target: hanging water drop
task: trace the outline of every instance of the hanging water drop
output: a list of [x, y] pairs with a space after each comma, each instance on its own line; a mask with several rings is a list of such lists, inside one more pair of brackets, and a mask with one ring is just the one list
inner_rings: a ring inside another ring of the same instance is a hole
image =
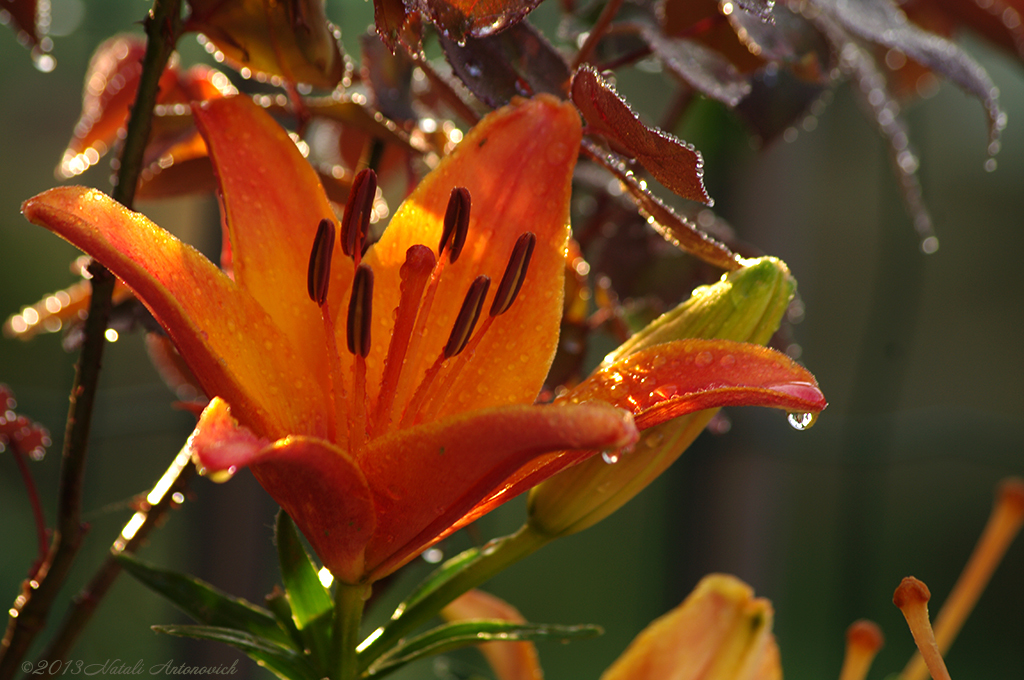
[[616, 464], [619, 460], [619, 456], [618, 452], [612, 451], [606, 451], [602, 452], [601, 456], [605, 463], [610, 464]]
[[817, 420], [817, 414], [809, 412], [789, 412], [787, 415], [787, 419], [792, 427], [797, 430], [802, 431], [809, 429]]

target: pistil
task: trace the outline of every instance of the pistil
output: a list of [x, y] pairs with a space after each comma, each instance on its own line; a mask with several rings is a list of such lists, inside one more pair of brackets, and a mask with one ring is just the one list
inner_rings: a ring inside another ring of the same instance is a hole
[[924, 583], [913, 577], [905, 577], [894, 593], [893, 602], [903, 613], [922, 658], [933, 680], [951, 680], [943, 659], [936, 643], [935, 636], [928, 616], [927, 603], [930, 598], [930, 591]]
[[463, 368], [473, 356], [477, 348], [496, 318], [507, 311], [513, 304], [523, 285], [536, 242], [536, 236], [531, 232], [526, 232], [517, 239], [502, 278], [499, 283], [487, 317], [478, 331], [464, 348], [462, 360], [452, 366], [443, 377], [438, 388], [434, 390], [423, 411], [422, 420], [433, 420], [441, 406], [444, 396], [448, 394]]
[[846, 634], [846, 647], [844, 660], [839, 680], [864, 680], [876, 655], [883, 645], [883, 636], [878, 626], [873, 622], [866, 620], [859, 620], [850, 625]]
[[415, 423], [423, 418], [416, 418], [430, 394], [430, 390], [438, 373], [447, 361], [461, 353], [465, 347], [479, 318], [491, 280], [487, 276], [479, 275], [471, 284], [458, 314], [447, 342], [436, 360], [428, 369], [403, 414], [400, 425], [404, 427]]

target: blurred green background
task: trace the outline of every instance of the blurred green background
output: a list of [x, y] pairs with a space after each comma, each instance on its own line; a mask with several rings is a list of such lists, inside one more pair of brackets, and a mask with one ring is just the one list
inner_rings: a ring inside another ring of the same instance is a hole
[[[679, 132], [706, 154], [706, 179], [718, 213], [731, 222], [741, 238], [788, 262], [797, 279], [807, 314], [793, 330], [803, 361], [817, 376], [831, 404], [812, 430], [796, 433], [779, 413], [734, 409], [728, 434], [703, 436], [673, 469], [632, 503], [599, 526], [550, 546], [494, 580], [491, 587], [536, 622], [599, 623], [607, 632], [601, 639], [539, 648], [549, 678], [595, 678], [648, 622], [678, 603], [702, 575], [713, 570], [735, 573], [776, 604], [776, 630], [788, 679], [838, 677], [846, 625], [864, 616], [880, 623], [888, 641], [870, 677], [879, 678], [902, 668], [914, 646], [890, 595], [903, 576], [913, 574], [930, 585], [935, 612], [960, 571], [986, 519], [995, 484], [1007, 474], [1024, 475], [1024, 282], [1018, 261], [1024, 249], [1024, 70], [1019, 63], [971, 39], [965, 43], [998, 84], [1009, 120], [996, 173], [984, 172], [985, 124], [981, 106], [948, 85], [906, 114], [941, 247], [930, 257], [921, 254], [892, 177], [882, 143], [844, 87], [817, 121], [817, 129], [755, 153], [737, 127], [712, 107], [699, 107]], [[52, 0], [56, 71], [41, 74], [7, 29], [0, 36], [0, 313], [4, 317], [75, 280], [68, 267], [77, 251], [19, 216], [20, 201], [57, 183], [52, 174], [79, 113], [83, 75], [92, 49], [113, 32], [135, 31], [148, 6], [141, 0]], [[100, 561], [130, 513], [128, 501], [158, 478], [190, 432], [191, 417], [169, 407], [173, 398], [149, 365], [139, 334], [108, 345], [87, 471], [84, 509], [91, 528], [54, 619]], [[171, 517], [140, 555], [163, 566], [189, 571], [232, 593], [259, 601], [278, 578], [270, 540], [275, 506], [247, 474], [223, 486], [196, 479], [191, 500]], [[159, 637], [147, 626], [184, 620], [157, 597], [125, 577], [117, 584], [74, 653], [88, 664], [108, 660], [229, 664], [240, 655], [229, 649]], [[947, 659], [954, 677], [1024, 678], [1024, 541], [1018, 538]], [[75, 356], [63, 352], [56, 334], [25, 343], [0, 338], [0, 380], [14, 388], [20, 410], [48, 426], [56, 442], [45, 460], [32, 466], [52, 523], [60, 444]], [[10, 457], [0, 456], [0, 600], [11, 602], [36, 552], [31, 515], [21, 480]], [[138, 205], [155, 220], [201, 247], [213, 247], [218, 218], [212, 198]], [[659, 76], [627, 70], [618, 79], [620, 91], [652, 120], [667, 104]], [[520, 498], [443, 546], [448, 553], [519, 527], [524, 509]], [[403, 677], [462, 677], [487, 671], [480, 657], [467, 654], [410, 668]], [[373, 15], [368, 2], [327, 3], [349, 49]], [[376, 622], [430, 566], [420, 562], [398, 581], [369, 618]], [[103, 160], [83, 180], [106, 189], [107, 164]], [[193, 39], [182, 43], [183, 62], [206, 58]], [[242, 656], [240, 676], [268, 677]]]

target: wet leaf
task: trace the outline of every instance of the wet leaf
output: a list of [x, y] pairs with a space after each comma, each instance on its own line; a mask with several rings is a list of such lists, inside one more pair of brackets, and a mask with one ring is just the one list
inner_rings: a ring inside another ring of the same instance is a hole
[[600, 134], [632, 156], [663, 185], [681, 197], [707, 204], [712, 203], [703, 185], [703, 160], [699, 152], [690, 145], [660, 130], [650, 128], [643, 124], [625, 101], [619, 97], [611, 86], [591, 66], [584, 66], [576, 72], [572, 82], [572, 99], [587, 122], [588, 132]]
[[385, 116], [399, 123], [410, 123], [416, 120], [417, 116], [412, 107], [412, 86], [413, 64], [403, 52], [392, 53], [375, 33], [365, 33], [359, 38], [362, 53], [361, 74], [363, 82], [368, 84], [373, 106]]
[[998, 152], [1000, 134], [1006, 124], [1006, 116], [999, 106], [997, 89], [982, 66], [955, 44], [942, 37], [926, 31], [910, 22], [898, 6], [887, 0], [815, 0], [815, 4], [848, 31], [854, 35], [877, 44], [898, 50], [932, 70], [941, 73], [961, 88], [981, 101], [989, 118], [989, 154]]
[[641, 35], [654, 54], [670, 72], [694, 89], [708, 97], [722, 102], [728, 106], [733, 107], [750, 92], [750, 85], [742, 74], [721, 54], [692, 39], [667, 37], [650, 25], [634, 24], [625, 26], [631, 28]]
[[[96, 163], [114, 147], [126, 126], [130, 110], [137, 90], [145, 44], [141, 38], [134, 36], [115, 36], [101, 44], [92, 57], [86, 74], [81, 115], [57, 171], [58, 176], [67, 179], [80, 174]], [[155, 162], [186, 128], [192, 127], [190, 117], [182, 118], [189, 111], [188, 102], [195, 100], [207, 100], [232, 94], [236, 91], [222, 73], [206, 66], [194, 66], [182, 73], [173, 59], [161, 77], [153, 128], [147, 148], [147, 164]]]
[[190, 0], [192, 12], [186, 24], [187, 30], [202, 33], [223, 56], [226, 62], [237, 70], [279, 78], [288, 83], [305, 83], [315, 87], [334, 88], [346, 74], [347, 66], [338, 42], [336, 29], [327, 21], [323, 0]]
[[665, 37], [686, 38], [698, 41], [722, 55], [742, 73], [749, 73], [761, 67], [765, 62], [749, 50], [739, 38], [716, 0], [659, 0], [655, 7], [659, 25]]
[[492, 108], [497, 108], [506, 104], [515, 96], [529, 97], [537, 93], [544, 92], [565, 98], [570, 76], [569, 66], [541, 33], [523, 21], [496, 35], [480, 38], [466, 38], [463, 45], [442, 36], [440, 40], [446, 57], [454, 72], [475, 96]]
[[[39, 57], [50, 51], [52, 44], [47, 35], [48, 19], [45, 25], [40, 22], [39, 0], [0, 0], [0, 11], [6, 12], [18, 39], [22, 44], [33, 48], [33, 56], [40, 65]], [[40, 66], [41, 70], [52, 70], [52, 68], [44, 68]]]
[[621, 182], [651, 226], [669, 242], [710, 264], [728, 270], [734, 270], [740, 268], [739, 258], [726, 247], [700, 230], [692, 223], [676, 214], [673, 210], [648, 191], [622, 163], [606, 153], [594, 144], [584, 138], [582, 147], [588, 155], [608, 169]]
[[460, 42], [470, 37], [481, 38], [495, 34], [517, 24], [539, 4], [542, 0], [414, 0], [408, 4], [414, 4], [421, 13], [447, 38]]
[[807, 82], [823, 84], [829, 82], [834, 63], [833, 53], [828, 42], [812, 23], [783, 6], [774, 8], [771, 22], [763, 21], [759, 16], [738, 9], [728, 14], [728, 19], [737, 36], [750, 52], [769, 62], [782, 65]]
[[602, 628], [592, 625], [581, 625], [573, 626], [508, 622], [500, 620], [470, 620], [442, 625], [401, 643], [370, 666], [365, 676], [370, 678], [383, 676], [416, 659], [490, 641], [503, 641], [507, 642], [548, 640], [562, 642], [595, 637], [603, 633]]
[[[220, 642], [234, 647], [242, 651], [260, 665], [265, 667], [283, 680], [316, 680], [324, 674], [315, 671], [302, 653], [282, 646], [272, 641], [235, 629], [210, 626], [184, 625], [160, 625], [152, 627], [154, 631], [176, 636]], [[169, 672], [174, 672], [175, 668], [169, 668]]]

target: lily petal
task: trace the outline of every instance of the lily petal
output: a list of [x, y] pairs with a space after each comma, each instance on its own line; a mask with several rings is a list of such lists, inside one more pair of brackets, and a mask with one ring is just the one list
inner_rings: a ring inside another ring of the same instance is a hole
[[631, 411], [637, 419], [638, 427], [645, 429], [682, 415], [700, 410], [725, 406], [767, 406], [799, 412], [821, 412], [827, 403], [811, 373], [783, 354], [761, 346], [724, 340], [683, 339], [650, 347], [594, 372], [570, 394], [572, 402], [599, 399]]
[[[490, 409], [402, 430], [371, 441], [358, 461], [374, 493], [374, 500], [378, 515], [378, 534], [367, 550], [366, 567], [370, 582], [391, 572], [456, 528], [456, 521], [504, 485], [505, 478], [531, 460], [545, 453], [567, 449], [612, 449], [634, 444], [639, 436], [628, 413], [601, 403], [572, 406], [514, 406]], [[316, 538], [308, 537], [316, 547]]]
[[[290, 432], [318, 433], [327, 430], [319, 409], [326, 396], [310, 380], [305, 357], [295, 356], [295, 346], [253, 298], [196, 250], [138, 214], [128, 210], [101, 192], [80, 187], [65, 187], [51, 190], [26, 201], [21, 208], [27, 219], [54, 232], [97, 259], [122, 279], [165, 327], [207, 393], [224, 397], [245, 417], [244, 423], [266, 437], [278, 437]], [[249, 329], [259, 329], [259, 337], [247, 335]]]
[[325, 440], [309, 437], [288, 437], [269, 444], [238, 424], [231, 416], [226, 402], [216, 397], [204, 411], [188, 445], [199, 468], [219, 482], [225, 480], [240, 468], [249, 466], [260, 483], [269, 488], [287, 488], [289, 493], [276, 496], [282, 508], [305, 532], [325, 565], [337, 577], [350, 583], [358, 580], [363, 573], [363, 550], [373, 536], [377, 518], [365, 476], [345, 452]]
[[[484, 655], [498, 680], [544, 680], [535, 643], [526, 641], [514, 642], [496, 642], [482, 643], [478, 647]], [[524, 625], [527, 621], [517, 609], [500, 598], [480, 590], [471, 590], [448, 604], [441, 612], [442, 617], [449, 621], [466, 621], [476, 619], [496, 619]]]
[[754, 598], [752, 588], [734, 577], [721, 574], [711, 574], [703, 579], [681, 605], [651, 624], [637, 636], [620, 658], [601, 676], [601, 680], [757, 680], [781, 677], [778, 662], [778, 651], [771, 631], [773, 612], [770, 602], [762, 598]]
[[[677, 417], [698, 411], [726, 406], [766, 406], [797, 412], [818, 413], [828, 405], [811, 373], [781, 353], [758, 345], [722, 340], [685, 339], [660, 344], [638, 351], [599, 369], [572, 390], [566, 398], [572, 403], [584, 403], [594, 400], [603, 401], [633, 413], [638, 429], [645, 430]], [[542, 456], [532, 460], [509, 479], [504, 489], [480, 504], [466, 518], [471, 519], [481, 516], [497, 505], [592, 455], [591, 451], [572, 451]]]
[[[526, 230], [536, 233], [537, 243], [524, 284], [514, 305], [496, 320], [449, 392], [452, 397], [442, 405], [438, 417], [480, 408], [533, 401], [539, 391], [555, 351], [562, 304], [564, 255], [569, 235], [569, 199], [581, 128], [579, 115], [571, 105], [545, 95], [518, 101], [485, 117], [421, 183], [399, 209], [379, 242], [369, 250], [366, 260], [375, 270], [377, 294], [374, 336], [389, 337], [393, 321], [389, 312], [398, 306], [399, 270], [410, 246], [421, 243], [436, 249], [451, 188], [466, 187], [471, 195], [471, 216], [466, 246], [456, 263], [445, 267], [423, 338], [416, 339], [423, 351], [411, 351], [402, 372], [411, 371], [417, 384], [445, 344], [470, 283], [477, 275], [487, 275], [496, 283], [502, 276], [515, 242]], [[380, 345], [368, 357], [369, 383], [378, 385], [387, 345]], [[409, 393], [397, 395], [396, 404], [408, 403]]]
[[[193, 106], [196, 124], [206, 142], [220, 189], [223, 217], [231, 247], [233, 272], [236, 282], [259, 302], [301, 352], [317, 376], [328, 376], [326, 347], [320, 310], [307, 296], [307, 274], [309, 255], [319, 222], [325, 218], [334, 220], [334, 214], [315, 171], [280, 125], [247, 97], [239, 96], [205, 102]], [[329, 300], [335, 320], [346, 299], [353, 272], [351, 260], [342, 256], [340, 245], [336, 245]]]

